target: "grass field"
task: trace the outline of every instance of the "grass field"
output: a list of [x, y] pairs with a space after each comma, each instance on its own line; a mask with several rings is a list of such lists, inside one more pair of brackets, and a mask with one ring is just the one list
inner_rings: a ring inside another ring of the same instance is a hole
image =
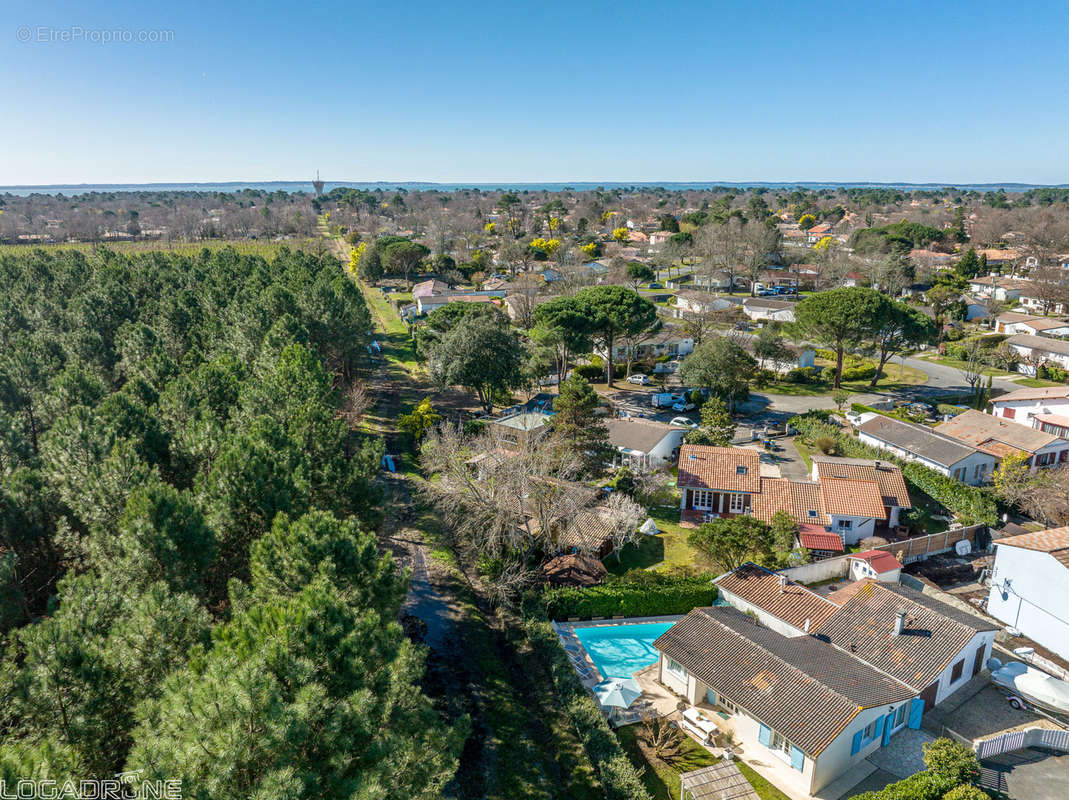
[[0, 256], [11, 255], [23, 255], [39, 249], [49, 253], [77, 251], [89, 254], [102, 247], [114, 252], [123, 253], [171, 252], [187, 255], [195, 255], [206, 249], [214, 251], [232, 247], [242, 255], [256, 255], [271, 259], [283, 246], [293, 250], [299, 249], [324, 250], [330, 249], [318, 239], [310, 238], [277, 241], [269, 240], [211, 240], [180, 242], [150, 241], [121, 241], [102, 243], [52, 243], [36, 245], [22, 245], [0, 244]]
[[1051, 381], [1042, 379], [1026, 377], [1016, 381], [1017, 384], [1023, 387], [1036, 388], [1042, 388], [1066, 385]]
[[[884, 375], [874, 389], [869, 387], [870, 379], [842, 382], [842, 388], [853, 393], [867, 393], [875, 391], [894, 391], [926, 383], [928, 375], [912, 367], [889, 363], [884, 367]], [[824, 367], [829, 376], [829, 381], [816, 384], [797, 384], [780, 381], [754, 390], [761, 393], [800, 396], [831, 394], [833, 389], [830, 379], [834, 362], [825, 359], [817, 358], [816, 365]]]
[[[966, 366], [966, 362], [941, 356], [930, 356], [924, 359], [945, 366], [963, 370]], [[983, 376], [1004, 377], [1012, 377], [1019, 374], [992, 367], [985, 367], [982, 371]]]
[[607, 570], [614, 574], [622, 574], [632, 569], [644, 569], [665, 570], [675, 568], [682, 568], [695, 573], [713, 572], [714, 567], [701, 553], [690, 546], [687, 540], [690, 531], [679, 525], [680, 515], [678, 506], [668, 507], [653, 507], [648, 511], [661, 530], [657, 536], [644, 536], [637, 544], [628, 546], [621, 551], [619, 559], [613, 554], [605, 557], [603, 562]]

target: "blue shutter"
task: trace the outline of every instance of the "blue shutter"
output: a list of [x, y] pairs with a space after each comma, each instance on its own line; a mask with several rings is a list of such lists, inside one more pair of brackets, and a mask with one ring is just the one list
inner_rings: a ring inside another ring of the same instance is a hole
[[874, 740], [880, 739], [884, 729], [885, 718], [882, 716], [876, 720], [876, 724], [874, 732], [873, 739]]
[[890, 712], [884, 719], [884, 731], [881, 746], [886, 746], [888, 743], [891, 737], [895, 712]]
[[791, 748], [791, 764], [793, 768], [801, 772], [803, 770], [804, 762], [804, 754], [800, 749], [792, 745]]
[[707, 689], [706, 695], [706, 699], [709, 704], [715, 706], [716, 704], [716, 695], [715, 691], [711, 689]]
[[923, 698], [914, 698], [911, 702], [908, 723], [908, 727], [915, 730], [920, 728], [924, 707], [924, 702]]
[[759, 733], [758, 737], [759, 741], [762, 745], [769, 746], [771, 739], [771, 729], [766, 725], [760, 722], [759, 727]]
[[859, 730], [853, 737], [851, 749], [851, 755], [856, 754], [861, 749], [864, 730]]

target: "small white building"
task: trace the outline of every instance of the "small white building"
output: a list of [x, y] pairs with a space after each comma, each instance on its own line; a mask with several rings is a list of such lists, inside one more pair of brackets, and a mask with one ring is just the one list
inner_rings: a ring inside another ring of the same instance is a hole
[[851, 554], [848, 558], [848, 574], [852, 580], [859, 581], [870, 578], [883, 582], [897, 584], [899, 581], [903, 565], [892, 553], [880, 550], [870, 550]]
[[991, 275], [987, 276], [981, 276], [971, 279], [968, 283], [970, 293], [984, 297], [991, 297], [999, 301], [1009, 303], [1015, 301], [1026, 291], [1030, 288], [1030, 282], [1023, 280]]
[[1058, 416], [1069, 418], [1069, 386], [1053, 386], [1051, 387], [1023, 388], [996, 398], [991, 401], [992, 415], [1035, 427], [1034, 421], [1037, 417]]
[[768, 298], [756, 297], [754, 298], [747, 298], [743, 301], [742, 310], [750, 319], [757, 321], [769, 321], [794, 322], [795, 302], [776, 300]]
[[1064, 658], [1069, 658], [1069, 551], [1069, 526], [1005, 538], [995, 542], [996, 554], [987, 604], [987, 612], [1007, 625], [1020, 631], [1026, 636]]
[[996, 317], [995, 328], [996, 332], [1011, 335], [1023, 334], [1034, 336], [1045, 335], [1053, 337], [1060, 337], [1069, 336], [1069, 322], [1059, 319], [1012, 312], [1006, 312]]
[[606, 421], [609, 433], [609, 442], [616, 450], [613, 466], [627, 466], [638, 471], [660, 468], [675, 460], [684, 438], [687, 429], [641, 418], [628, 417], [610, 419]]

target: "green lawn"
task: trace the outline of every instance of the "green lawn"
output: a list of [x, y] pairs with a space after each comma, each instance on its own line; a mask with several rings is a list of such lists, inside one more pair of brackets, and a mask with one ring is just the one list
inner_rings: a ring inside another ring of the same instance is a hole
[[[875, 391], [895, 391], [925, 383], [928, 375], [917, 369], [890, 362], [884, 366], [884, 375], [874, 389], [869, 387], [870, 379], [855, 381], [842, 381], [842, 388], [853, 393], [869, 393]], [[832, 394], [833, 388], [830, 379], [834, 362], [825, 359], [817, 358], [816, 364], [825, 368], [824, 372], [829, 375], [829, 380], [825, 382], [806, 384], [797, 384], [779, 381], [764, 387], [754, 387], [756, 392], [760, 393], [799, 396]]]
[[621, 551], [619, 560], [614, 553], [602, 560], [608, 572], [619, 575], [633, 569], [647, 569], [664, 570], [678, 567], [697, 573], [703, 573], [715, 569], [704, 556], [688, 544], [687, 539], [690, 532], [679, 525], [680, 515], [678, 506], [666, 507], [649, 508], [649, 513], [662, 532], [655, 536], [644, 536], [637, 544], [628, 546]]
[[[966, 367], [966, 362], [942, 356], [931, 356], [924, 359], [926, 360], [946, 366], [962, 370]], [[992, 367], [985, 367], [981, 373], [985, 376], [989, 375], [996, 377], [1012, 377], [1019, 374]]]
[[[623, 747], [636, 766], [645, 767], [643, 782], [656, 800], [677, 800], [680, 792], [680, 774], [716, 764], [719, 759], [689, 737], [685, 737], [681, 751], [669, 763], [643, 751], [638, 738], [643, 726], [639, 724], [619, 728], [617, 734]], [[736, 760], [736, 765], [762, 800], [791, 800], [782, 792], [743, 762]]]
[[796, 436], [792, 441], [804, 462], [806, 466], [807, 472], [811, 472], [812, 466], [811, 449], [809, 445], [802, 441], [800, 437]]
[[1014, 382], [1022, 386], [1032, 388], [1044, 388], [1064, 385], [1057, 382], [1035, 378], [1024, 378]]

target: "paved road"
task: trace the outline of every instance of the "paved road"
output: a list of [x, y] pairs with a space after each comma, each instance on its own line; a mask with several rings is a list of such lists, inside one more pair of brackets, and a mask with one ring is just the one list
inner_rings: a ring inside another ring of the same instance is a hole
[[[946, 390], [957, 390], [968, 391], [969, 387], [964, 378], [963, 372], [956, 368], [950, 367], [923, 359], [913, 358], [907, 358], [904, 363], [908, 366], [925, 372], [928, 377], [926, 384], [916, 387], [922, 393], [926, 392], [931, 393], [931, 389]], [[996, 376], [993, 380], [993, 386], [1008, 392], [1021, 388], [1015, 381]], [[893, 374], [893, 364], [897, 364], [897, 360], [888, 365], [888, 371]]]
[[1003, 793], [1012, 800], [1063, 800], [1066, 796], [1069, 779], [1069, 755], [1049, 752], [1034, 748], [1030, 748], [986, 759], [981, 764], [981, 785], [986, 789]]

